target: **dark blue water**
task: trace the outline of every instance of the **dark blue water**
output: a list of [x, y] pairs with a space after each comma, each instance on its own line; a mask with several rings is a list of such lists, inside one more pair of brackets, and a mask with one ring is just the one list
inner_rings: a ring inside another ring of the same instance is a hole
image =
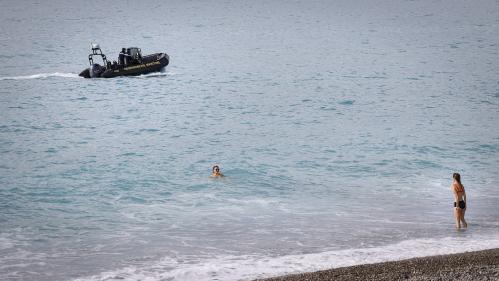
[[[439, 1], [383, 1], [372, 3], [357, 1], [226, 1], [55, 2], [3, 1], [0, 10], [0, 144], [0, 275], [9, 280], [235, 280], [409, 257], [499, 247], [498, 217], [499, 111], [499, 9], [496, 2]], [[162, 72], [143, 76], [100, 80], [81, 79], [77, 74], [86, 67], [91, 42], [98, 42], [109, 59], [116, 59], [122, 47], [139, 46], [143, 53], [167, 52], [172, 63]], [[460, 172], [467, 192], [469, 231], [454, 231], [450, 185], [452, 172]], [[218, 181], [209, 178], [212, 164], [219, 164], [227, 178]]]

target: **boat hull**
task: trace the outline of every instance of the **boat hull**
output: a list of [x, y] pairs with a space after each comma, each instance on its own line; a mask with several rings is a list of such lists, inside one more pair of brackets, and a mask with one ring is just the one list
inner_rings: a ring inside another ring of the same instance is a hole
[[79, 76], [86, 78], [110, 78], [122, 76], [134, 76], [146, 74], [160, 71], [169, 64], [169, 56], [165, 53], [156, 53], [158, 54], [149, 55], [142, 58], [142, 63], [135, 64], [122, 66], [123, 67], [109, 68], [105, 69], [100, 75], [96, 76], [93, 71], [89, 68], [82, 71]]

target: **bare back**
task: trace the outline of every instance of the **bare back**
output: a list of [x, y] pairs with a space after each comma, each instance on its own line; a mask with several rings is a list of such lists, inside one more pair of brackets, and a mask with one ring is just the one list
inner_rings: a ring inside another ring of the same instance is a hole
[[452, 185], [452, 190], [454, 194], [455, 200], [456, 202], [461, 201], [465, 201], [465, 193], [464, 186], [461, 184], [457, 182], [454, 182]]

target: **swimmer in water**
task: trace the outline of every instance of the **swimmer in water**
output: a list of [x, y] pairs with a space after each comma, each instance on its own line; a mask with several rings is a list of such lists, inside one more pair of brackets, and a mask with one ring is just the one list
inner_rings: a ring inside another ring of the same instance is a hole
[[214, 178], [223, 177], [225, 176], [220, 172], [220, 169], [218, 165], [214, 165], [212, 168], [212, 173], [210, 177]]
[[461, 221], [464, 228], [467, 228], [467, 223], [464, 218], [466, 210], [466, 193], [464, 187], [461, 183], [460, 174], [454, 172], [453, 177], [453, 182], [451, 187], [454, 197], [454, 211], [456, 222], [456, 228], [459, 229], [461, 228]]

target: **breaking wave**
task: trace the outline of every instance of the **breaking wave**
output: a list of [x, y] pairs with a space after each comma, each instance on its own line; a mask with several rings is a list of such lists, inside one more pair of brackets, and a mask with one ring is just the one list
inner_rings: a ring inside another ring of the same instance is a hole
[[265, 278], [289, 274], [316, 271], [349, 266], [407, 259], [412, 258], [490, 249], [499, 247], [499, 236], [495, 235], [489, 236], [478, 236], [467, 237], [449, 237], [438, 239], [414, 239], [379, 247], [369, 248], [339, 250], [320, 253], [274, 257], [256, 256], [232, 256], [214, 257], [209, 259], [189, 262], [182, 262], [174, 258], [166, 257], [149, 265], [137, 266], [131, 266], [106, 272], [93, 276], [78, 278], [72, 281], [123, 281], [144, 280], [157, 281], [166, 280], [179, 281], [196, 280], [201, 281], [224, 280], [253, 280], [257, 278]]

